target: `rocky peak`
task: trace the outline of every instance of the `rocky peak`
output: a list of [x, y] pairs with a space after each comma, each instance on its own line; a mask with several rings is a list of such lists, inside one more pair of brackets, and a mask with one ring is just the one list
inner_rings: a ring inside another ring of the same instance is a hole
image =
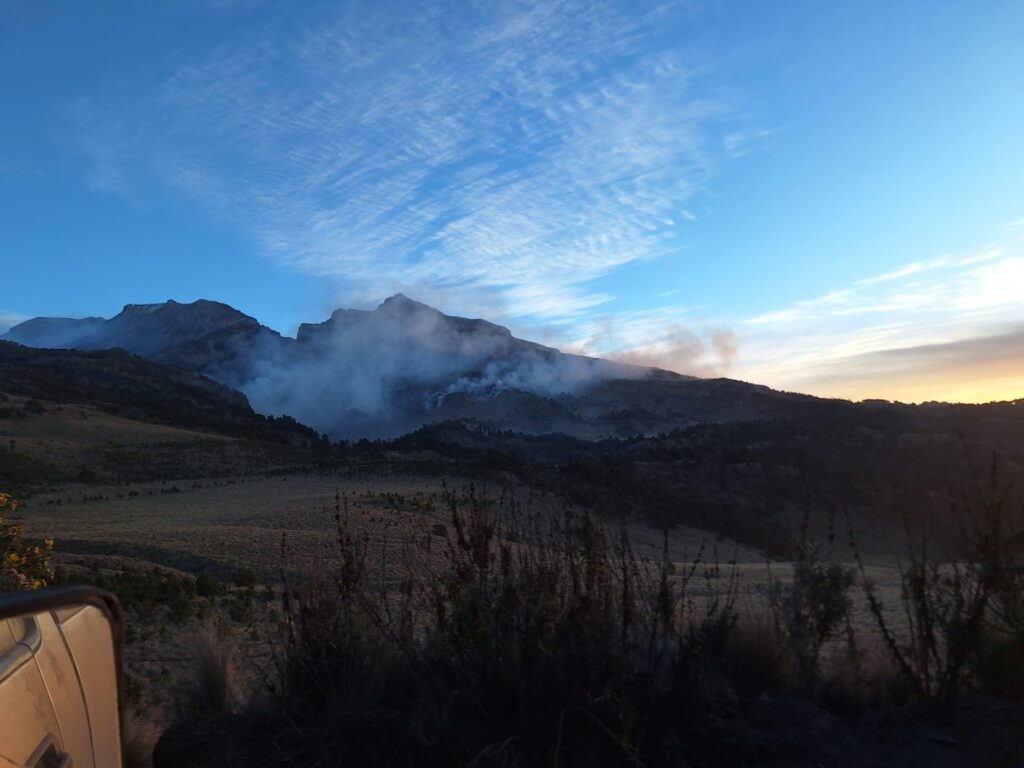
[[305, 343], [320, 341], [343, 333], [372, 330], [377, 327], [400, 331], [405, 328], [411, 331], [414, 325], [421, 329], [441, 330], [463, 336], [499, 337], [511, 340], [511, 332], [507, 328], [483, 320], [447, 315], [434, 308], [399, 293], [384, 300], [372, 311], [340, 308], [333, 311], [329, 319], [321, 323], [304, 323], [298, 328], [297, 341]]
[[377, 308], [378, 310], [405, 311], [425, 311], [441, 314], [439, 311], [423, 303], [413, 300], [401, 293], [397, 293], [385, 299]]
[[120, 314], [115, 316], [112, 321], [122, 318], [142, 318], [148, 316], [161, 316], [167, 318], [171, 317], [187, 321], [199, 321], [226, 324], [242, 323], [259, 325], [255, 319], [226, 304], [209, 300], [201, 299], [190, 303], [180, 303], [172, 299], [162, 303], [148, 304], [126, 304]]
[[153, 313], [163, 309], [169, 305], [178, 304], [172, 300], [169, 300], [165, 303], [139, 304], [126, 304], [123, 308], [121, 313], [126, 315], [133, 314], [140, 315]]

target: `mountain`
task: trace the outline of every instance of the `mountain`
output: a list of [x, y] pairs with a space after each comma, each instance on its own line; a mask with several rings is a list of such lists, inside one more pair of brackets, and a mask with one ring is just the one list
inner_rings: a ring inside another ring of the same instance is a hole
[[99, 317], [90, 317], [79, 319], [38, 317], [24, 322], [12, 328], [0, 338], [28, 346], [46, 348], [73, 348], [79, 343], [96, 333], [107, 320]]
[[298, 328], [297, 339], [300, 343], [322, 343], [330, 340], [341, 334], [364, 330], [369, 326], [384, 320], [409, 328], [428, 326], [427, 331], [444, 328], [445, 332], [463, 339], [473, 338], [477, 339], [488, 338], [498, 343], [526, 345], [535, 349], [548, 349], [536, 344], [513, 338], [509, 329], [481, 319], [471, 319], [447, 315], [425, 304], [413, 300], [400, 293], [386, 299], [374, 310], [336, 309], [328, 320], [317, 324], [304, 323]]
[[122, 349], [158, 362], [163, 362], [211, 375], [218, 380], [236, 387], [247, 375], [246, 363], [254, 350], [262, 346], [272, 349], [285, 344], [281, 336], [249, 316], [225, 304], [204, 300], [184, 304], [169, 300], [162, 304], [127, 304], [119, 314], [107, 320], [94, 317], [77, 320], [62, 318], [36, 318], [12, 327], [1, 339], [31, 347], [86, 350]]
[[[372, 311], [338, 309], [323, 323], [299, 325], [296, 346], [319, 358], [336, 356], [340, 349], [357, 348], [368, 356], [379, 357], [385, 354], [418, 371], [424, 379], [436, 378], [439, 384], [456, 372], [466, 379], [473, 378], [480, 386], [504, 389], [498, 382], [504, 375], [525, 365], [577, 366], [576, 372], [565, 371], [566, 375], [585, 376], [596, 378], [639, 378], [654, 370], [590, 357], [563, 353], [556, 349], [514, 337], [508, 328], [480, 319], [472, 319], [448, 315], [398, 293], [387, 299]], [[529, 381], [533, 389], [545, 389], [541, 381]], [[553, 381], [548, 389], [559, 392], [563, 386]], [[665, 373], [674, 378], [685, 378], [678, 375]]]
[[528, 433], [564, 433], [587, 439], [658, 433], [699, 423], [784, 418], [820, 409], [825, 401], [725, 379], [697, 379], [665, 371], [572, 354], [514, 337], [508, 329], [485, 320], [450, 316], [398, 293], [371, 310], [337, 309], [325, 322], [301, 324], [295, 339], [284, 337], [228, 305], [210, 301], [131, 305], [110, 320], [37, 318], [14, 327], [2, 339], [26, 345], [91, 350], [119, 348], [154, 361], [197, 372], [244, 393], [255, 410], [265, 415], [289, 415], [335, 437], [392, 437], [434, 422], [452, 419]]
[[[340, 309], [323, 323], [300, 325], [288, 371], [273, 370], [257, 385], [242, 388], [257, 402], [273, 402], [281, 412], [293, 413], [314, 423], [317, 416], [309, 407], [320, 409], [333, 400], [348, 406], [334, 412], [339, 423], [330, 425], [329, 432], [389, 437], [442, 418], [471, 418], [531, 431], [576, 430], [586, 426], [572, 412], [571, 406], [561, 404], [551, 413], [551, 401], [576, 395], [605, 380], [637, 380], [660, 374], [650, 369], [572, 354], [514, 337], [507, 328], [482, 320], [450, 316], [400, 294], [389, 298], [372, 311]], [[661, 371], [660, 376], [682, 381], [685, 377]]]

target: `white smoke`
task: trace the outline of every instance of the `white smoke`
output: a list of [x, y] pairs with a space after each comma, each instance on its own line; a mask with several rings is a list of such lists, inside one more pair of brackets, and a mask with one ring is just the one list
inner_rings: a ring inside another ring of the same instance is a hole
[[387, 301], [374, 311], [338, 310], [327, 323], [300, 330], [297, 342], [252, 350], [247, 380], [235, 383], [247, 396], [254, 409], [264, 414], [289, 415], [335, 438], [389, 437], [414, 429], [438, 417], [436, 411], [454, 394], [474, 400], [488, 399], [513, 389], [549, 397], [575, 394], [596, 381], [642, 375], [640, 371], [616, 363], [562, 354], [554, 350], [513, 338], [506, 329], [488, 323], [448, 317], [430, 308], [399, 296]]
[[617, 362], [561, 353], [554, 349], [513, 337], [507, 329], [489, 322], [449, 316], [398, 294], [371, 311], [339, 309], [324, 323], [300, 326], [296, 339], [285, 338], [226, 305], [202, 300], [191, 304], [129, 305], [112, 320], [37, 318], [16, 327], [13, 340], [33, 346], [67, 346], [80, 349], [121, 348], [163, 362], [195, 370], [245, 393], [255, 411], [267, 415], [287, 415], [335, 438], [386, 437], [399, 435], [441, 417], [458, 417], [468, 402], [487, 400], [513, 390], [551, 398], [577, 394], [594, 383], [611, 378], [636, 378], [648, 371]]
[[703, 377], [715, 377], [725, 375], [731, 368], [738, 354], [738, 342], [735, 332], [728, 328], [705, 329], [701, 335], [676, 323], [667, 325], [659, 337], [647, 344], [607, 355], [610, 359], [634, 365], [655, 367], [688, 375]]

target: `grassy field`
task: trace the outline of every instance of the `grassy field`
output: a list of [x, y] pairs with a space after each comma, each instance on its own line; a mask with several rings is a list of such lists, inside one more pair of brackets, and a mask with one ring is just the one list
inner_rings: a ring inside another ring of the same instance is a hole
[[[452, 535], [450, 511], [443, 502], [443, 487], [461, 487], [472, 481], [458, 476], [444, 478], [344, 472], [328, 476], [295, 474], [206, 478], [118, 485], [67, 484], [59, 492], [35, 494], [19, 511], [30, 532], [56, 538], [55, 562], [78, 572], [87, 581], [90, 567], [111, 573], [124, 566], [144, 571], [156, 567], [184, 575], [208, 574], [230, 585], [238, 573], [252, 570], [259, 584], [281, 585], [282, 578], [302, 580], [319, 568], [334, 567], [338, 534], [334, 513], [336, 497], [342, 498], [351, 530], [367, 542], [374, 576], [396, 585], [412, 572], [443, 568], [448, 537]], [[626, 526], [635, 553], [653, 563], [666, 551], [673, 567], [672, 581], [681, 592], [684, 580], [688, 612], [698, 616], [715, 600], [734, 599], [739, 614], [752, 622], [767, 621], [769, 590], [786, 586], [792, 579], [792, 562], [769, 561], [760, 553], [701, 530], [677, 528], [666, 535], [640, 523]], [[170, 715], [177, 692], [187, 686], [195, 654], [195, 633], [210, 620], [196, 615], [177, 621], [157, 612], [137, 617], [128, 653], [128, 671], [141, 683], [143, 696], [160, 719]], [[235, 626], [246, 652], [239, 668], [246, 678], [260, 679], [270, 661], [270, 646], [265, 637], [278, 617], [258, 599], [257, 610], [232, 621], [230, 600], [218, 610], [222, 619]], [[876, 582], [895, 626], [903, 627], [898, 611], [899, 573], [892, 563], [877, 562], [868, 566], [868, 575]], [[520, 499], [524, 515], [558, 516], [562, 503], [550, 495], [515, 486], [504, 490]], [[874, 633], [874, 623], [863, 601], [857, 600], [852, 611], [855, 629], [866, 638]], [[842, 643], [836, 641], [827, 652], [842, 654]], [[503, 489], [494, 486], [488, 491], [497, 497]]]
[[[459, 583], [458, 569], [472, 565], [474, 544], [462, 540], [453, 499], [480, 499], [481, 524], [496, 526], [487, 557], [498, 558], [500, 551], [540, 563], [558, 547], [559, 525], [570, 517], [576, 526], [590, 511], [568, 503], [558, 489], [529, 487], [521, 475], [496, 467], [482, 467], [423, 451], [403, 454], [355, 450], [324, 457], [286, 446], [125, 419], [98, 407], [65, 405], [8, 397], [0, 423], [0, 489], [13, 490], [22, 502], [14, 514], [29, 539], [53, 538], [60, 582], [98, 582], [123, 597], [129, 624], [126, 664], [132, 707], [153, 739], [167, 724], [188, 722], [189, 706], [221, 685], [208, 678], [231, 674], [231, 701], [220, 701], [217, 717], [258, 717], [260, 694], [267, 681], [279, 679], [295, 620], [282, 596], [342, 575], [355, 550], [363, 591], [400, 602], [414, 583], [419, 593], [416, 621], [437, 622], [435, 587], [450, 590]], [[815, 529], [822, 545], [815, 557], [853, 572], [841, 623], [833, 625], [820, 651], [820, 676], [806, 713], [797, 702], [808, 695], [789, 659], [804, 627], [784, 625], [796, 584], [818, 612], [813, 590], [823, 586], [824, 571], [794, 580], [800, 563], [775, 558], [706, 530], [677, 526], [666, 532], [634, 520], [624, 523], [607, 514], [622, 500], [610, 499], [599, 522], [607, 541], [624, 554], [620, 565], [610, 559], [606, 575], [614, 580], [633, 567], [640, 604], [657, 604], [653, 590], [663, 575], [681, 628], [670, 640], [691, 643], [726, 614], [735, 625], [734, 641], [714, 641], [708, 669], [721, 667], [723, 652], [737, 656], [739, 667], [723, 668], [731, 708], [742, 698], [751, 707], [765, 691], [746, 701], [743, 665], [753, 663], [750, 674], [782, 675], [797, 687], [770, 691], [790, 718], [820, 721], [829, 705], [822, 685], [848, 666], [850, 636], [856, 638], [861, 676], [868, 667], [878, 681], [898, 678], [877, 625], [880, 612], [895, 641], [903, 647], [912, 640], [903, 563], [879, 553], [878, 530], [864, 531], [864, 560], [857, 567], [843, 534], [831, 552], [820, 519]], [[948, 754], [934, 754], [922, 729], [930, 721], [914, 714], [915, 742], [899, 749], [936, 765], [958, 765]], [[562, 618], [575, 631], [604, 633], [602, 621], [575, 626], [571, 599]], [[858, 728], [876, 729], [859, 721], [829, 725], [846, 740]], [[678, 663], [702, 668], [705, 650], [693, 646]], [[750, 736], [749, 713], [733, 713], [740, 741]], [[700, 706], [721, 706], [711, 682]], [[880, 603], [872, 609], [861, 585], [867, 580]], [[445, 597], [457, 611], [470, 594]], [[430, 655], [432, 645], [396, 645]], [[800, 728], [787, 720], [780, 730], [795, 733]], [[816, 746], [830, 739], [807, 736]], [[627, 698], [634, 684], [623, 678]], [[735, 643], [751, 647], [736, 655]], [[522, 587], [513, 574], [507, 586]]]
[[[347, 500], [354, 525], [370, 539], [380, 543], [422, 537], [450, 523], [448, 510], [441, 503], [442, 482], [455, 487], [471, 481], [455, 475], [440, 481], [434, 477], [340, 474], [327, 476], [284, 475], [267, 477], [195, 478], [187, 481], [138, 483], [117, 486], [69, 484], [58, 492], [35, 495], [20, 510], [31, 530], [54, 536], [62, 554], [124, 555], [156, 564], [195, 572], [208, 570], [222, 577], [242, 567], [254, 568], [266, 579], [275, 579], [281, 570], [307, 572], [315, 555], [333, 540], [335, 526], [330, 510], [338, 493]], [[680, 528], [669, 533], [671, 558], [687, 562], [701, 546], [718, 547], [720, 559], [745, 563], [764, 563], [761, 554], [699, 530]], [[523, 499], [530, 514], [553, 514], [561, 508], [558, 499], [514, 485], [510, 491]], [[635, 523], [628, 527], [641, 548], [661, 549], [661, 533]], [[287, 550], [282, 561], [282, 539]]]
[[[394, 468], [351, 465], [310, 472], [286, 448], [249, 445], [238, 439], [123, 419], [94, 408], [46, 404], [23, 417], [0, 420], [0, 445], [50, 470], [50, 476], [34, 485], [18, 512], [31, 537], [52, 536], [56, 542], [55, 562], [83, 568], [95, 563], [106, 570], [127, 564], [141, 570], [155, 566], [191, 575], [208, 574], [229, 583], [240, 570], [253, 570], [260, 583], [279, 584], [283, 577], [303, 577], [333, 555], [338, 530], [333, 515], [336, 496], [344, 500], [353, 530], [370, 542], [386, 579], [398, 581], [414, 559], [417, 568], [441, 554], [451, 527], [450, 512], [442, 502], [443, 490], [482, 482], [492, 496], [512, 495], [525, 516], [559, 516], [565, 506], [554, 494], [531, 489], [509, 475], [484, 479], [451, 472], [409, 472], [409, 461]], [[728, 590], [735, 593], [742, 611], [760, 613], [771, 583], [790, 579], [791, 563], [776, 561], [769, 564], [764, 554], [706, 531], [679, 526], [665, 534], [639, 522], [626, 526], [636, 552], [641, 558], [660, 559], [664, 547], [675, 566], [677, 582], [693, 570], [688, 589], [694, 601], [708, 600]], [[887, 598], [898, 590], [899, 574], [892, 559], [874, 558], [867, 570]], [[854, 612], [866, 632], [871, 625], [862, 605]], [[25, 401], [13, 398], [6, 405], [24, 411]]]

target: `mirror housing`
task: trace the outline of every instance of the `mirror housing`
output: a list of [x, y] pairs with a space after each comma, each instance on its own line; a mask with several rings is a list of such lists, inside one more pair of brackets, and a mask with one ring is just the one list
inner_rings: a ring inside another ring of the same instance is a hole
[[123, 662], [123, 616], [119, 602], [111, 593], [85, 585], [0, 595], [0, 768], [116, 768], [122, 765]]

